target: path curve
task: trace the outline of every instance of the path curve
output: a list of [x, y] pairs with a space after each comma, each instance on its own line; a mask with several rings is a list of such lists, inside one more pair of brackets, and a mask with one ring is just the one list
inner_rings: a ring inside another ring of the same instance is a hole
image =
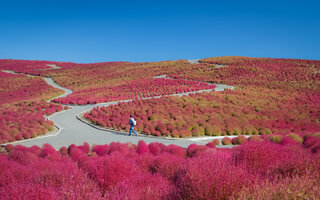
[[[92, 109], [98, 106], [106, 106], [118, 104], [120, 102], [127, 102], [132, 100], [123, 100], [125, 101], [120, 101], [96, 104], [92, 105], [84, 105], [80, 106], [72, 105], [69, 110], [62, 111], [54, 114], [48, 117], [59, 128], [59, 132], [51, 137], [45, 136], [39, 137], [29, 140], [16, 141], [12, 144], [18, 144], [29, 147], [34, 145], [41, 146], [46, 143], [51, 144], [56, 150], [63, 146], [67, 147], [72, 144], [81, 145], [85, 142], [89, 143], [89, 145], [98, 144], [108, 144], [112, 142], [117, 142], [126, 143], [130, 142], [136, 144], [142, 139], [147, 143], [158, 142], [168, 145], [173, 144], [181, 146], [185, 148], [194, 143], [202, 145], [212, 141], [213, 137], [204, 137], [202, 140], [193, 138], [185, 139], [167, 139], [154, 137], [134, 136], [128, 136], [128, 134], [116, 131], [103, 130], [97, 129], [78, 119], [77, 116], [81, 113]], [[65, 93], [58, 97], [64, 97], [72, 93], [74, 91], [60, 86], [49, 77], [45, 78], [45, 80], [48, 84], [56, 88], [63, 89]], [[222, 91], [225, 89], [234, 89], [234, 87], [221, 84], [214, 84], [217, 85], [214, 91]], [[198, 91], [178, 94], [173, 94], [173, 96], [181, 96], [192, 93], [208, 92], [212, 90], [202, 90]], [[16, 73], [12, 71], [2, 70], [4, 72], [18, 74], [24, 74], [22, 73]]]
[[188, 59], [190, 60], [186, 60], [191, 64], [199, 64], [199, 62], [200, 64], [199, 59]]

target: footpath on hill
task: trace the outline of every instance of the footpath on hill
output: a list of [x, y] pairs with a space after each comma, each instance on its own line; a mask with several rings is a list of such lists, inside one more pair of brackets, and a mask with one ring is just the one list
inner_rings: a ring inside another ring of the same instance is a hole
[[[173, 144], [186, 148], [191, 144], [205, 144], [212, 141], [215, 138], [220, 139], [225, 136], [219, 137], [207, 137], [175, 139], [167, 139], [159, 137], [147, 137], [143, 135], [133, 136], [128, 136], [128, 134], [123, 132], [111, 130], [103, 130], [95, 127], [78, 118], [80, 114], [90, 110], [98, 106], [105, 106], [117, 104], [120, 102], [127, 102], [132, 100], [126, 100], [122, 101], [119, 101], [104, 103], [89, 105], [71, 105], [69, 110], [65, 110], [54, 114], [48, 118], [53, 121], [57, 129], [56, 133], [51, 135], [47, 135], [44, 137], [39, 137], [32, 139], [13, 142], [12, 144], [18, 144], [29, 147], [34, 145], [41, 146], [46, 143], [51, 144], [54, 148], [58, 149], [63, 146], [67, 147], [72, 144], [81, 145], [86, 141], [89, 145], [98, 144], [108, 144], [112, 142], [128, 143], [129, 142], [136, 144], [141, 140], [143, 140], [147, 143], [158, 142], [168, 145]], [[67, 88], [65, 88], [59, 85], [50, 77], [46, 77], [45, 80], [48, 84], [56, 88], [62, 89], [66, 93], [54, 98], [64, 97], [72, 93], [73, 91]], [[215, 91], [222, 91], [226, 89], [233, 89], [235, 87], [221, 84], [213, 84], [216, 85]], [[208, 92], [212, 90], [202, 90], [200, 91], [189, 92], [169, 95], [166, 96], [180, 96], [187, 95], [194, 93]], [[197, 64], [199, 60], [187, 60], [193, 64]], [[18, 74], [12, 71], [3, 70], [3, 72]], [[236, 136], [228, 136], [232, 138]], [[160, 98], [160, 96], [155, 98]]]

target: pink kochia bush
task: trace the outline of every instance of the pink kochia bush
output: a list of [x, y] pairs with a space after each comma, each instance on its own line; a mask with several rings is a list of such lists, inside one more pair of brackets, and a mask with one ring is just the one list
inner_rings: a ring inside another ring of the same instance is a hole
[[[67, 97], [62, 98], [58, 98], [52, 101], [57, 103], [70, 104], [76, 104], [80, 105], [107, 102], [139, 98], [146, 98], [173, 94], [191, 92], [195, 92], [201, 90], [212, 90], [217, 86], [204, 83], [200, 83], [196, 81], [180, 80], [176, 80], [161, 78], [151, 78], [149, 79], [143, 79], [131, 81], [128, 81], [123, 85], [113, 87], [107, 86], [103, 88], [103, 92], [104, 96], [96, 99], [97, 100], [92, 100], [90, 95], [83, 97], [83, 91], [76, 91], [72, 94]], [[101, 88], [95, 90], [91, 88], [88, 92], [94, 93], [94, 92], [98, 93], [101, 92]]]
[[203, 146], [192, 144], [187, 149], [174, 145], [167, 146], [160, 143], [153, 143], [147, 144], [141, 140], [137, 145], [129, 143], [124, 144], [113, 142], [109, 144], [90, 146], [86, 143], [80, 146], [72, 145], [55, 150], [51, 145], [45, 144], [42, 148], [35, 146], [29, 148], [21, 146], [6, 145], [5, 152], [0, 154], [0, 199], [99, 199], [157, 199], [295, 199], [320, 199], [320, 154], [313, 150], [314, 142], [308, 142], [309, 139], [305, 138], [304, 144], [297, 142], [274, 143], [267, 139], [259, 141], [246, 141], [242, 144], [232, 149], [218, 149], [213, 142]]
[[54, 130], [54, 125], [52, 121], [45, 119], [44, 115], [50, 115], [56, 112], [63, 110], [63, 106], [54, 103], [40, 102], [33, 102], [29, 103], [20, 103], [13, 106], [5, 107], [0, 107], [0, 144], [3, 143], [12, 142], [18, 140], [33, 138], [37, 136], [42, 135], [48, 132]]

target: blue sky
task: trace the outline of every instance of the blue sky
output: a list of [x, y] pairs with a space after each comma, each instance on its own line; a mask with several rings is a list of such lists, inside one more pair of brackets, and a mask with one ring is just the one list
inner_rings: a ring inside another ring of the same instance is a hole
[[217, 56], [226, 56], [235, 55], [242, 56], [288, 58], [315, 59], [320, 60], [320, 1], [313, 0], [297, 1], [230, 1], [207, 1], [199, 0], [195, 1], [181, 0], [143, 1], [145, 0], [127, 1], [70, 0], [32, 1], [6, 1], [0, 0], [0, 59], [8, 59], [49, 60], [79, 62], [127, 61], [138, 62], [201, 58]]

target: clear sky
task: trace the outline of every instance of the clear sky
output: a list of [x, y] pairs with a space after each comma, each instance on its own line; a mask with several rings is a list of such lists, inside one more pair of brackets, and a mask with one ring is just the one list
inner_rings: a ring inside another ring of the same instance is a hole
[[8, 59], [48, 60], [81, 62], [126, 61], [138, 62], [203, 58], [207, 57], [236, 55], [241, 56], [312, 59], [320, 60], [320, 0], [286, 1], [279, 0], [234, 1], [172, 0], [147, 1], [141, 0], [130, 1], [120, 0], [105, 1], [91, 0], [50, 0], [32, 1], [0, 0], [0, 59]]

